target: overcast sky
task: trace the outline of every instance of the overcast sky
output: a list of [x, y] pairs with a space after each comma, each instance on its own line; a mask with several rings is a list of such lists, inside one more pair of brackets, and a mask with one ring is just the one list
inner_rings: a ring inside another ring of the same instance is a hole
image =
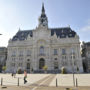
[[7, 46], [8, 44], [8, 40], [14, 36], [20, 28], [22, 30], [28, 30], [35, 29], [38, 24], [38, 17], [40, 16], [41, 12], [42, 2], [44, 2], [44, 3], [46, 14], [48, 18], [49, 24], [48, 22], [50, 28], [53, 27], [66, 27], [70, 25], [71, 28], [76, 31], [80, 38], [80, 41], [90, 41], [90, 0], [0, 0], [0, 33], [4, 35], [0, 35], [0, 46]]

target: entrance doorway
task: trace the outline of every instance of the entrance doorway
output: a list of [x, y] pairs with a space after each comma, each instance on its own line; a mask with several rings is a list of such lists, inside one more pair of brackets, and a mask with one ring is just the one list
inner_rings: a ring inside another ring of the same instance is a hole
[[58, 69], [58, 62], [54, 62], [54, 69]]
[[30, 73], [30, 63], [27, 63], [27, 73]]
[[39, 69], [43, 69], [43, 68], [45, 65], [45, 61], [42, 57], [39, 61]]
[[83, 68], [84, 72], [87, 72], [87, 65], [84, 61], [83, 63]]

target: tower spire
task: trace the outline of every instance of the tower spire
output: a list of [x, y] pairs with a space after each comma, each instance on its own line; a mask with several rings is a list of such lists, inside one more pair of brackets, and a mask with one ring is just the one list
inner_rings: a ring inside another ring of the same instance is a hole
[[42, 3], [42, 13], [45, 12], [44, 5], [44, 3]]

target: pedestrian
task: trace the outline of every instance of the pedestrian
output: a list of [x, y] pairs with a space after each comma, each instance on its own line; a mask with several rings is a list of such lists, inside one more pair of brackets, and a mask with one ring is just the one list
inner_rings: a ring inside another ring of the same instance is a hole
[[24, 70], [24, 84], [27, 83], [27, 79], [26, 81], [27, 76], [27, 72], [28, 71]]
[[13, 71], [11, 75], [13, 78]]
[[14, 77], [15, 79], [16, 73], [15, 69], [13, 75]]

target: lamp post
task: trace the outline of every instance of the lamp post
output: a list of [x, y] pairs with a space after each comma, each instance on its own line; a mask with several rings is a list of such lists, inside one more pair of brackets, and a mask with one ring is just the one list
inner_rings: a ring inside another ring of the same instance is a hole
[[73, 80], [73, 84], [75, 87], [75, 83], [74, 72], [74, 62], [73, 55], [74, 57], [73, 53], [74, 53], [72, 48], [72, 68]]

